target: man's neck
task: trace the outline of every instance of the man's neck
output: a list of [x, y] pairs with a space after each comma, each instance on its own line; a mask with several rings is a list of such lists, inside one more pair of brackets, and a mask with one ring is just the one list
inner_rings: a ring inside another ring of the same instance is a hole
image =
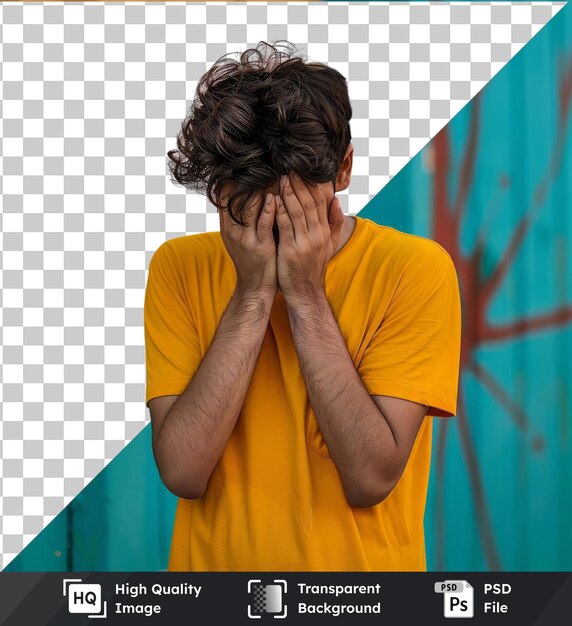
[[355, 217], [345, 216], [344, 222], [339, 240], [338, 245], [334, 253], [334, 256], [340, 252], [343, 247], [344, 247], [351, 237], [355, 228], [356, 221]]

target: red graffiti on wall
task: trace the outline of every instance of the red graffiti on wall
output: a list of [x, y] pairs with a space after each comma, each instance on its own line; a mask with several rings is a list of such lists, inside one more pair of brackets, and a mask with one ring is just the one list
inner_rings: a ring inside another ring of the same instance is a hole
[[[543, 447], [543, 437], [530, 432], [530, 421], [524, 409], [504, 390], [500, 384], [474, 357], [475, 351], [486, 344], [514, 339], [538, 330], [559, 326], [572, 320], [572, 306], [563, 306], [545, 314], [527, 317], [508, 324], [492, 325], [487, 318], [488, 307], [501, 285], [526, 235], [542, 207], [550, 187], [557, 177], [561, 167], [572, 95], [572, 62], [561, 56], [558, 75], [558, 127], [553, 151], [524, 213], [516, 227], [499, 261], [488, 276], [482, 277], [481, 267], [488, 229], [482, 228], [471, 256], [465, 256], [460, 250], [460, 230], [474, 175], [481, 115], [481, 99], [486, 96], [486, 90], [479, 92], [470, 104], [470, 123], [467, 140], [463, 150], [458, 186], [453, 195], [448, 192], [448, 174], [451, 168], [449, 130], [446, 125], [435, 137], [427, 149], [434, 176], [433, 200], [434, 208], [431, 238], [437, 241], [449, 251], [456, 265], [462, 297], [463, 322], [460, 372], [470, 371], [506, 411], [523, 434], [528, 435], [532, 450], [539, 452]], [[469, 423], [462, 386], [459, 384], [458, 407], [456, 419], [474, 501], [480, 537], [488, 568], [493, 571], [502, 569], [493, 531], [484, 488]], [[445, 546], [443, 476], [446, 441], [449, 420], [439, 420], [436, 461], [436, 570], [445, 569]], [[512, 184], [506, 173], [499, 176], [499, 189]]]

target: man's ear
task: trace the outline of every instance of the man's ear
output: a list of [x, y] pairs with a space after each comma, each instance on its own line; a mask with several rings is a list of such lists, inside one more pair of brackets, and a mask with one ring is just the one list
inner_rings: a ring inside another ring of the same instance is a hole
[[349, 186], [353, 162], [353, 155], [354, 149], [352, 144], [350, 143], [347, 149], [343, 160], [339, 169], [336, 181], [335, 190], [337, 192], [345, 190]]

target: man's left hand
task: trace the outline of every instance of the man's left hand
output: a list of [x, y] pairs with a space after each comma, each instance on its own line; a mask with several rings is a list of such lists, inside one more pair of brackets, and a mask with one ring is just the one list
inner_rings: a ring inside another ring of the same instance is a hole
[[308, 186], [297, 174], [291, 173], [280, 178], [282, 197], [276, 195], [276, 221], [279, 231], [279, 243], [277, 253], [277, 269], [279, 287], [289, 305], [301, 305], [310, 304], [324, 294], [324, 278], [327, 266], [337, 248], [345, 218], [338, 198], [328, 190], [328, 186], [324, 184]]

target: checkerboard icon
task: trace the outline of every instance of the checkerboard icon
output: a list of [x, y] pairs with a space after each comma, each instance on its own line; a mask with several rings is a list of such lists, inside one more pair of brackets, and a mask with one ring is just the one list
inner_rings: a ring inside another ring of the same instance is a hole
[[252, 602], [251, 604], [253, 613], [264, 613], [266, 610], [266, 605], [265, 586], [261, 584], [254, 585], [253, 592]]
[[260, 618], [264, 614], [271, 615], [276, 618], [284, 618], [287, 614], [287, 607], [284, 601], [284, 596], [287, 591], [287, 582], [284, 580], [275, 580], [271, 583], [266, 584], [259, 580], [249, 580], [248, 589], [250, 596], [250, 602], [248, 606], [248, 616], [252, 619]]

